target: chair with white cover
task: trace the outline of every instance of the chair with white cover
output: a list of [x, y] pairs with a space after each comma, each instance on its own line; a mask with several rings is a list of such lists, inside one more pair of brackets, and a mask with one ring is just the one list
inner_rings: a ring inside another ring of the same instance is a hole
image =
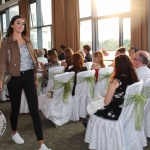
[[95, 85], [95, 90], [94, 97], [98, 97], [96, 96], [100, 95], [102, 96], [106, 94], [108, 88], [109, 80], [111, 76], [111, 75], [113, 72], [114, 68], [112, 67], [103, 67], [105, 68], [101, 68], [99, 71], [98, 75], [98, 79]]
[[[109, 120], [95, 115], [91, 115], [89, 120], [88, 123], [87, 127], [84, 141], [89, 144], [89, 149], [96, 150], [143, 150], [143, 148], [147, 145], [142, 122], [141, 118], [138, 120], [135, 119], [142, 116], [136, 116], [137, 112], [136, 113], [137, 108], [137, 104], [140, 96], [140, 99], [141, 97], [141, 92], [143, 84], [143, 80], [139, 82], [135, 83], [127, 87], [125, 96], [124, 105], [122, 111], [118, 120]], [[142, 104], [142, 108], [144, 109], [144, 103], [143, 98], [140, 100]]]
[[142, 90], [142, 94], [144, 95], [147, 100], [147, 101], [145, 105], [145, 111], [144, 124], [144, 128], [146, 137], [150, 138], [150, 78], [148, 78], [144, 83]]
[[38, 84], [37, 91], [38, 96], [42, 94], [41, 86], [43, 78], [42, 75], [42, 73], [37, 73]]
[[49, 92], [51, 90], [53, 90], [54, 86], [54, 75], [63, 73], [65, 69], [64, 66], [58, 66], [60, 67], [55, 67], [51, 68], [47, 71], [49, 72], [48, 78], [49, 76], [48, 83], [47, 87], [43, 88], [42, 93], [45, 94]]
[[72, 89], [74, 81], [74, 77], [75, 73], [73, 72], [65, 72], [65, 73], [54, 75], [54, 89], [53, 98], [51, 98], [50, 99], [49, 94], [42, 95], [38, 97], [39, 101], [39, 108], [47, 119], [51, 120], [55, 125], [60, 126], [66, 123], [71, 120], [72, 106], [73, 99], [72, 96]]
[[[5, 96], [8, 95], [9, 95], [8, 92], [7, 88], [7, 84], [3, 84], [2, 91], [0, 91], [0, 100], [4, 101], [9, 100], [11, 100]], [[5, 82], [7, 80], [7, 76], [5, 72], [4, 79]]]
[[95, 76], [95, 70], [88, 70], [90, 71], [85, 71], [77, 73], [76, 81], [77, 81], [75, 90], [75, 94], [73, 98], [73, 110], [71, 120], [76, 121], [77, 121], [81, 118], [86, 118], [86, 117], [88, 114], [87, 109], [87, 105], [93, 100], [94, 96], [94, 92]]
[[88, 67], [87, 68], [87, 70], [91, 70], [92, 66], [92, 62], [87, 62], [83, 64], [85, 65], [84, 66]]

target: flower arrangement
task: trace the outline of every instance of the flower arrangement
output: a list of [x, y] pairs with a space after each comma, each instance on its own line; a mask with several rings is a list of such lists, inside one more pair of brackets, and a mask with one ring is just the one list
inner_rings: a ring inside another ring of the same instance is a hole
[[108, 51], [103, 48], [101, 48], [102, 53], [103, 51], [104, 56], [108, 56], [110, 54], [107, 52]]

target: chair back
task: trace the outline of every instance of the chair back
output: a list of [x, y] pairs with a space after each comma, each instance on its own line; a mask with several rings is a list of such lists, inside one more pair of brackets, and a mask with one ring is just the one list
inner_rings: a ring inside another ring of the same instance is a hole
[[62, 103], [64, 101], [63, 97], [67, 89], [65, 88], [68, 88], [64, 86], [66, 86], [65, 83], [67, 84], [69, 81], [71, 84], [71, 90], [69, 90], [68, 95], [71, 95], [72, 90], [74, 82], [74, 78], [75, 72], [65, 72], [65, 73], [54, 75], [54, 92], [53, 97], [56, 101], [56, 98], [59, 102], [61, 99]]
[[46, 89], [46, 93], [51, 90], [53, 90], [54, 86], [54, 75], [63, 73], [65, 69], [64, 66], [58, 66], [60, 67], [55, 67], [51, 68], [48, 70], [49, 74], [48, 84]]
[[92, 66], [92, 62], [87, 62], [83, 64], [85, 65], [84, 66], [88, 67], [87, 68], [87, 70], [91, 70]]
[[77, 82], [75, 90], [75, 96], [76, 94], [81, 96], [83, 95], [86, 95], [90, 97], [92, 100], [94, 97], [94, 93], [95, 77], [95, 70], [89, 70], [87, 71], [79, 72], [77, 75]]
[[114, 68], [112, 67], [103, 67], [105, 68], [101, 68], [99, 71], [98, 76], [98, 80], [95, 85], [95, 91], [94, 95], [95, 97], [99, 95], [103, 96], [104, 95], [106, 94], [108, 87], [110, 77], [113, 72]]
[[136, 102], [135, 97], [134, 97], [131, 95], [141, 94], [142, 89], [143, 85], [143, 80], [140, 81], [135, 83], [127, 87], [126, 92], [124, 98], [124, 104], [121, 114], [119, 118], [119, 120], [122, 119], [124, 123], [125, 122], [126, 122], [130, 120], [133, 120], [134, 123], [135, 113], [135, 104]]

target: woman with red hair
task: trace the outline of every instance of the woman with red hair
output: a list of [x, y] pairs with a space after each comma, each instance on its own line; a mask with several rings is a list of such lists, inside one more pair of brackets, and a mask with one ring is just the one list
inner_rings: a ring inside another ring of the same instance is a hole
[[71, 72], [74, 71], [75, 73], [74, 86], [73, 87], [72, 96], [76, 95], [75, 94], [76, 81], [76, 77], [77, 73], [78, 73], [82, 71], [87, 71], [87, 67], [84, 66], [84, 62], [83, 58], [81, 54], [77, 52], [78, 53], [73, 54], [73, 65], [72, 63], [73, 67], [67, 71]]

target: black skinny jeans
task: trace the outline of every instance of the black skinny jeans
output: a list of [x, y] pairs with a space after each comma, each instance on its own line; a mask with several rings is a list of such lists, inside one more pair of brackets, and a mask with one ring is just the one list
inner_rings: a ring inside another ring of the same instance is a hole
[[39, 140], [43, 140], [43, 136], [42, 127], [41, 121], [38, 108], [38, 100], [36, 87], [35, 83], [34, 74], [33, 70], [29, 70], [27, 71], [21, 72], [21, 75], [19, 76], [12, 76], [10, 80], [7, 85], [8, 90], [10, 98], [11, 104], [11, 108], [10, 120], [11, 126], [13, 131], [16, 131], [17, 129], [18, 116], [20, 108], [21, 96], [22, 89], [24, 89], [24, 90], [29, 108], [31, 116], [32, 116], [33, 124], [35, 133], [36, 133], [37, 138], [38, 142]]

